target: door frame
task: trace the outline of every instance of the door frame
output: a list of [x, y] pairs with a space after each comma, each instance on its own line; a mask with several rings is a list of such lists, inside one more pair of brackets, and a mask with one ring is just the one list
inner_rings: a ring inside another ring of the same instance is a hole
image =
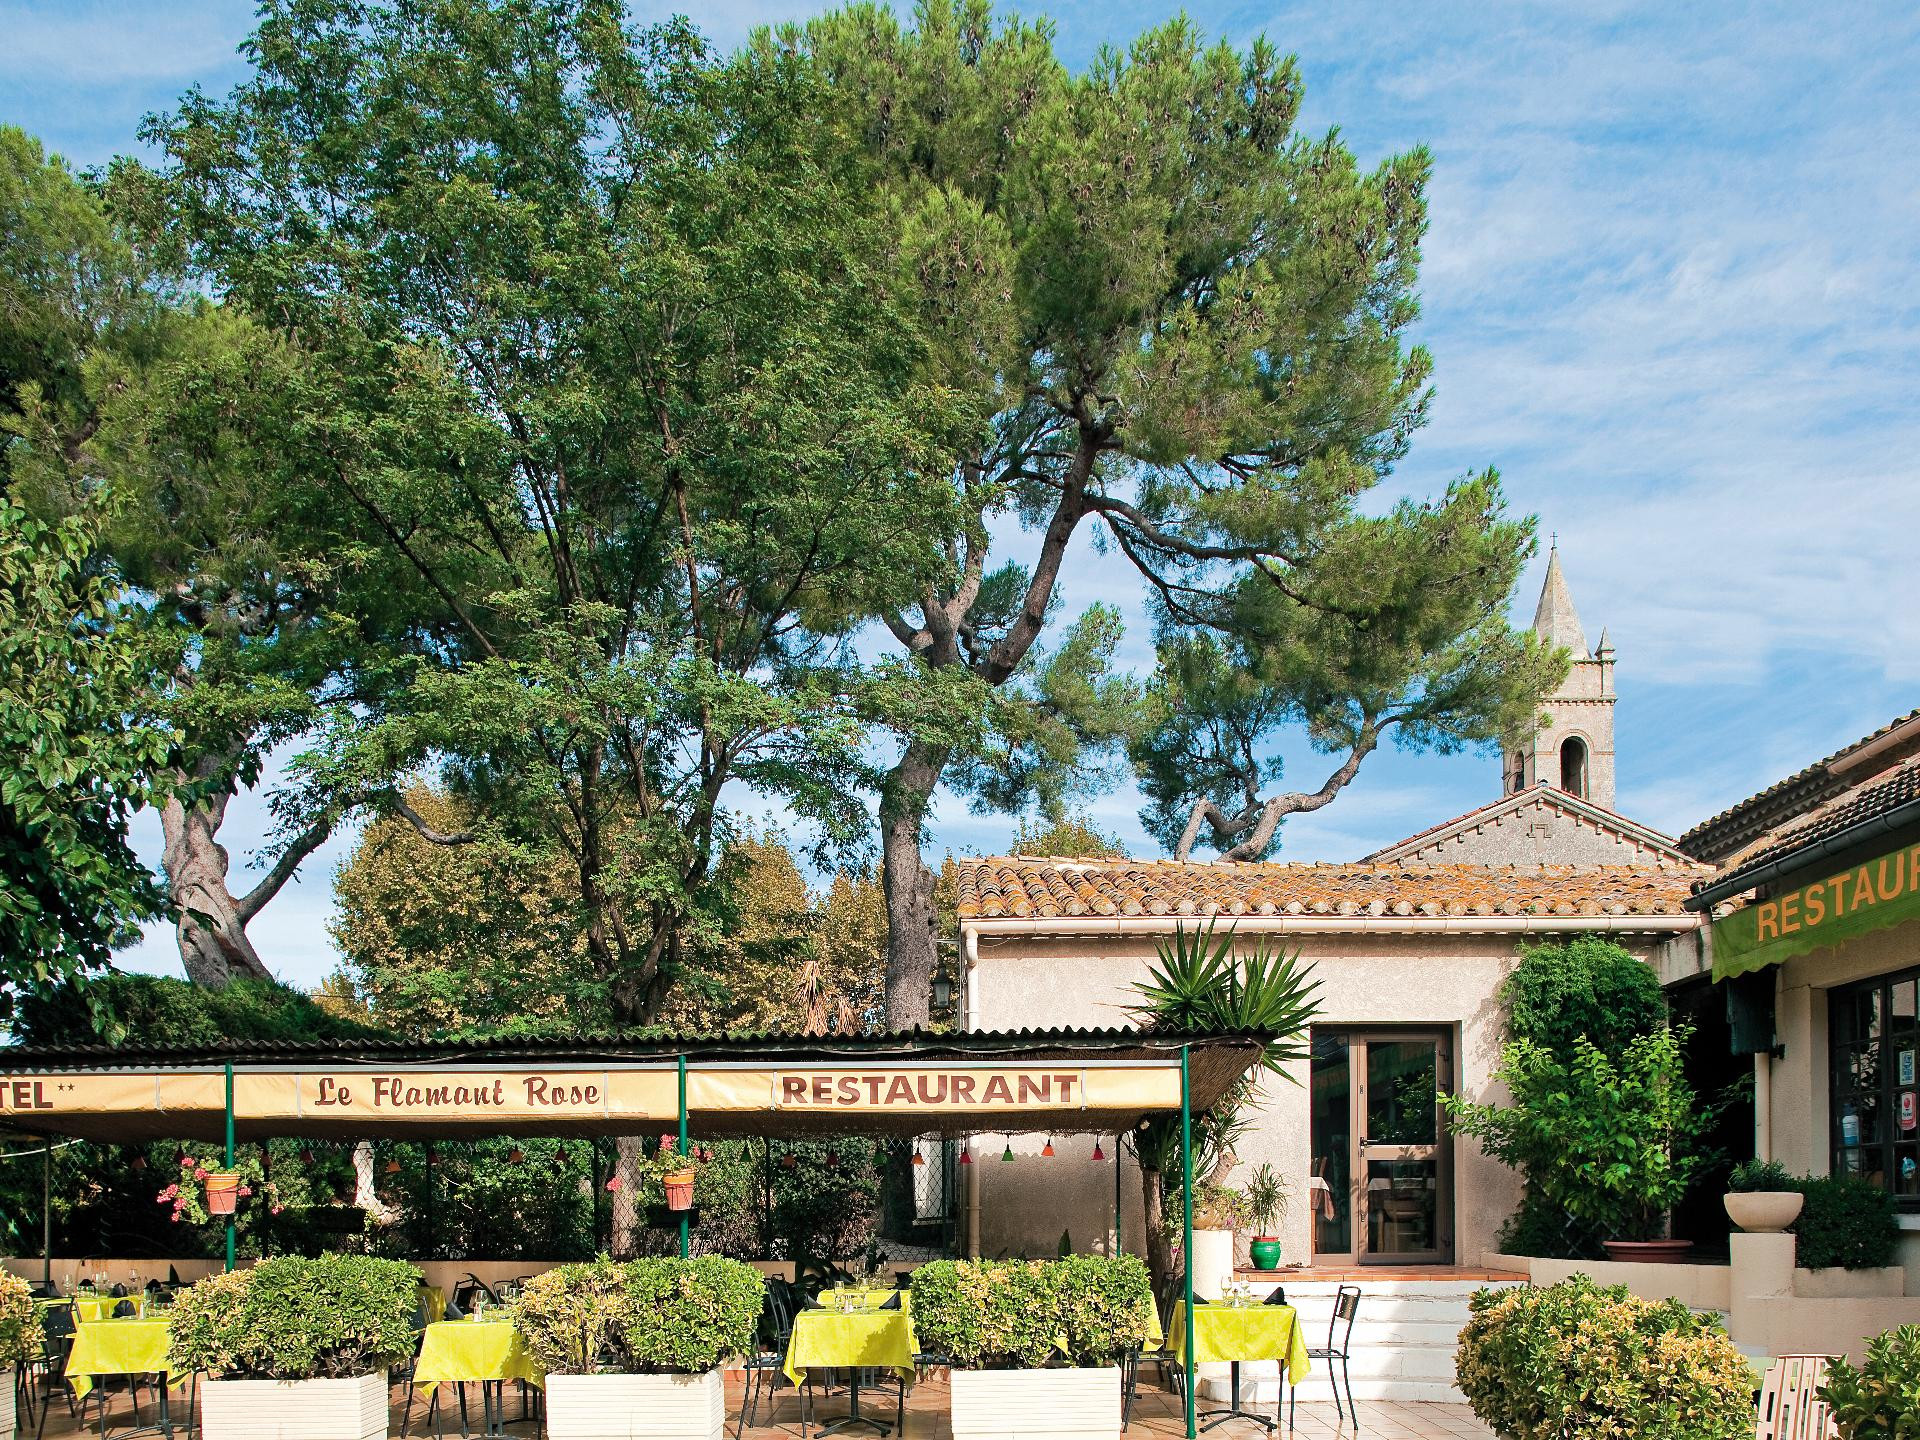
[[[1444, 1108], [1436, 1106], [1435, 1140], [1431, 1146], [1362, 1146], [1367, 1110], [1365, 1047], [1371, 1043], [1434, 1042], [1436, 1050], [1436, 1092], [1442, 1094], [1456, 1094], [1457, 1027], [1450, 1024], [1315, 1025], [1314, 1030], [1339, 1034], [1345, 1044], [1348, 1070], [1349, 1230], [1353, 1248], [1346, 1252], [1315, 1252], [1313, 1264], [1440, 1266], [1455, 1262], [1456, 1197], [1453, 1137]], [[1430, 1148], [1435, 1162], [1435, 1248], [1427, 1251], [1377, 1255], [1368, 1248], [1369, 1218], [1367, 1211], [1366, 1160], [1421, 1159]]]

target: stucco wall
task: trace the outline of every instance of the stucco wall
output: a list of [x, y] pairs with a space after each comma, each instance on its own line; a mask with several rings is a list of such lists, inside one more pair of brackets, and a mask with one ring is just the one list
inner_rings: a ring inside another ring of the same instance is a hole
[[1504, 865], [1644, 865], [1658, 863], [1665, 857], [1620, 831], [1611, 830], [1563, 810], [1535, 791], [1534, 802], [1492, 817], [1473, 828], [1429, 842], [1406, 852], [1402, 858], [1430, 863]]
[[[1499, 1040], [1498, 986], [1516, 959], [1515, 937], [1364, 934], [1296, 937], [1322, 984], [1323, 1023], [1330, 1025], [1419, 1024], [1453, 1029], [1456, 1086], [1473, 1099], [1488, 1099]], [[1134, 982], [1143, 978], [1156, 946], [1148, 936], [1053, 937], [980, 935], [970, 1027], [989, 1030], [1056, 1025], [1125, 1025]], [[1082, 1250], [1111, 1230], [1113, 1176], [1110, 1166], [1089, 1164], [1090, 1141], [1057, 1142], [1054, 1160], [1037, 1158], [1044, 1137], [1013, 1142], [1019, 1163], [999, 1164], [1005, 1137], [993, 1137], [974, 1147], [981, 1253], [1052, 1253], [1064, 1229]], [[1310, 1169], [1308, 1063], [1292, 1066], [1295, 1083], [1269, 1082], [1253, 1129], [1238, 1148], [1244, 1172], [1269, 1161], [1290, 1184], [1293, 1199], [1281, 1235], [1289, 1261], [1305, 1260], [1310, 1240], [1305, 1188]], [[1468, 1141], [1454, 1142], [1456, 1263], [1479, 1266], [1519, 1196], [1515, 1176]], [[1128, 1250], [1140, 1249], [1141, 1214], [1137, 1174], [1127, 1174], [1124, 1238]]]

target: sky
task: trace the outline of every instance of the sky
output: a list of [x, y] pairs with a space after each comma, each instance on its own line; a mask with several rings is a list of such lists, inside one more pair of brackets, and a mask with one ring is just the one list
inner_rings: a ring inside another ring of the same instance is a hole
[[[1337, 128], [1366, 164], [1420, 144], [1435, 156], [1419, 338], [1436, 355], [1436, 405], [1394, 484], [1418, 494], [1491, 464], [1501, 470], [1511, 503], [1553, 533], [1590, 641], [1605, 627], [1616, 649], [1618, 809], [1675, 834], [1920, 703], [1920, 145], [1920, 8], [1905, 4], [1444, 3], [1197, 1], [1186, 11], [1208, 36], [1244, 45], [1260, 34], [1300, 58], [1309, 131]], [[138, 148], [138, 120], [194, 85], [219, 93], [241, 76], [249, 4], [0, 0], [0, 122], [20, 124], [81, 168]], [[1386, 752], [1374, 756], [1338, 802], [1284, 830], [1282, 859], [1346, 860], [1498, 796], [1498, 759]], [[331, 969], [331, 877], [352, 843], [349, 833], [316, 854], [251, 928], [267, 962], [286, 980], [311, 985]], [[1171, 5], [1063, 2], [1019, 8], [1055, 19], [1061, 53], [1075, 66], [1169, 17]], [[1065, 604], [1115, 603], [1130, 620], [1124, 660], [1144, 667], [1152, 656], [1141, 593], [1084, 545], [1066, 569]], [[1003, 850], [1014, 824], [946, 796], [934, 820], [931, 855]], [[805, 4], [725, 0], [689, 11], [716, 42], [737, 44], [754, 25], [805, 16]], [[1130, 786], [1092, 801], [1095, 823], [1151, 856]], [[239, 870], [268, 835], [263, 798], [242, 797], [226, 829]], [[120, 957], [127, 967], [179, 973], [170, 935], [156, 932]], [[1289, 746], [1288, 780], [1317, 785], [1329, 761]], [[1516, 590], [1516, 618], [1530, 619], [1545, 553]], [[144, 820], [136, 838], [157, 861], [158, 826]], [[635, 16], [658, 19], [675, 7], [640, 4]]]

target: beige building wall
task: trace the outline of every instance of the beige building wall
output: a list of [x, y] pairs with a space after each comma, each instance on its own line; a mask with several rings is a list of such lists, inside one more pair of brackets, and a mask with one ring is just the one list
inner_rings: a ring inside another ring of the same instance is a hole
[[[1322, 1023], [1332, 1026], [1419, 1025], [1451, 1029], [1456, 1087], [1478, 1101], [1494, 1095], [1490, 1075], [1497, 1063], [1502, 1019], [1495, 995], [1516, 960], [1519, 935], [1421, 935], [1382, 931], [1292, 936], [1322, 982]], [[1010, 1030], [1028, 1026], [1126, 1026], [1135, 982], [1144, 979], [1156, 948], [1155, 937], [1004, 935], [982, 932], [970, 985], [969, 1029]], [[1045, 1137], [1012, 1140], [1018, 1163], [999, 1163], [1007, 1137], [985, 1137], [973, 1147], [980, 1254], [1052, 1254], [1065, 1230], [1078, 1250], [1100, 1249], [1113, 1228], [1113, 1167], [1090, 1163], [1091, 1140], [1056, 1141], [1053, 1160], [1038, 1158]], [[1238, 1180], [1261, 1162], [1270, 1162], [1289, 1184], [1291, 1204], [1281, 1235], [1288, 1263], [1308, 1257], [1310, 1216], [1305, 1198], [1310, 1166], [1308, 1061], [1291, 1066], [1292, 1083], [1269, 1081], [1255, 1126], [1239, 1147]], [[1495, 1233], [1518, 1201], [1516, 1176], [1467, 1141], [1455, 1140], [1455, 1263], [1480, 1266], [1496, 1250]], [[1129, 1164], [1124, 1185], [1122, 1238], [1128, 1251], [1140, 1252], [1143, 1216], [1137, 1172]], [[1615, 937], [1644, 957], [1651, 950], [1640, 936]]]

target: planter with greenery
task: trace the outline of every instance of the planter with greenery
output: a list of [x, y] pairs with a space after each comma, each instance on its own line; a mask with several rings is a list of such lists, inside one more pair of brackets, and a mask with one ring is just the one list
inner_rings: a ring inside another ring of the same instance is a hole
[[1920, 1435], [1920, 1326], [1908, 1325], [1878, 1336], [1869, 1343], [1866, 1361], [1856, 1368], [1843, 1358], [1832, 1361], [1819, 1395], [1829, 1405], [1840, 1440], [1911, 1440]]
[[[40, 1353], [41, 1346], [41, 1330], [30, 1286], [26, 1281], [8, 1272], [0, 1271], [0, 1372], [9, 1372]], [[15, 1385], [7, 1383], [0, 1385], [0, 1440], [12, 1440], [15, 1428]]]
[[358, 1256], [324, 1255], [318, 1258], [274, 1257], [247, 1270], [213, 1276], [183, 1291], [171, 1312], [170, 1353], [174, 1372], [205, 1372], [209, 1378], [201, 1388], [202, 1432], [206, 1440], [253, 1440], [268, 1434], [291, 1440], [381, 1440], [387, 1433], [387, 1369], [412, 1352], [417, 1273], [405, 1262]]
[[1655, 1302], [1635, 1298], [1624, 1286], [1601, 1288], [1583, 1274], [1555, 1286], [1482, 1290], [1472, 1297], [1470, 1323], [1462, 1330], [1456, 1357], [1457, 1382], [1477, 1416], [1505, 1440], [1746, 1440], [1754, 1434], [1754, 1377], [1747, 1362], [1716, 1321], [1695, 1314], [1677, 1299]]
[[764, 1300], [764, 1278], [750, 1264], [724, 1258], [646, 1259], [617, 1263], [603, 1256], [594, 1261], [561, 1266], [528, 1280], [512, 1307], [512, 1318], [547, 1374], [547, 1431], [552, 1440], [593, 1440], [613, 1436], [643, 1440], [719, 1440], [725, 1426], [721, 1366], [750, 1352]]
[[1723, 1205], [1731, 1221], [1745, 1233], [1779, 1233], [1789, 1229], [1801, 1212], [1806, 1200], [1795, 1180], [1780, 1162], [1763, 1162], [1756, 1159], [1736, 1167], [1729, 1176]]
[[1121, 1360], [1146, 1342], [1153, 1302], [1148, 1272], [1138, 1258], [1077, 1256], [1053, 1261], [992, 1262], [944, 1261], [922, 1266], [913, 1275], [911, 1300], [919, 1349], [951, 1364], [951, 1431], [956, 1440], [1034, 1433], [1035, 1418], [1043, 1416], [1046, 1435], [1118, 1437], [1122, 1425]]
[[1277, 1268], [1282, 1258], [1282, 1244], [1275, 1231], [1285, 1216], [1288, 1198], [1284, 1183], [1270, 1163], [1263, 1163], [1253, 1173], [1244, 1187], [1243, 1199], [1246, 1216], [1254, 1231], [1249, 1243], [1250, 1258], [1255, 1268], [1262, 1271], [1271, 1271]]

